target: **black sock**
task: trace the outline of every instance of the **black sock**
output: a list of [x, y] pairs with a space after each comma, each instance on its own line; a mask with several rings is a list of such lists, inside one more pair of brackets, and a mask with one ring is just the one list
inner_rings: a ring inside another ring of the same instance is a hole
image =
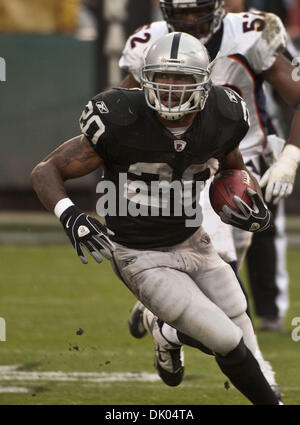
[[233, 385], [255, 405], [278, 405], [278, 400], [269, 384], [262, 373], [258, 363], [250, 351], [246, 346], [242, 338], [238, 346], [226, 356], [222, 356], [216, 353], [216, 360], [223, 373], [229, 378]]
[[183, 344], [196, 348], [197, 348], [206, 354], [213, 355], [213, 353], [211, 350], [201, 343], [193, 338], [177, 330], [177, 337], [179, 341]]

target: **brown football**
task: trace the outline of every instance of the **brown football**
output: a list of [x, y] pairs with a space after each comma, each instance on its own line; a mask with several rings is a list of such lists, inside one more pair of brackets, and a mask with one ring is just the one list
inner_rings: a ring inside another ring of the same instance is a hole
[[245, 170], [229, 169], [221, 172], [216, 175], [210, 187], [209, 194], [210, 200], [212, 207], [218, 215], [222, 209], [224, 205], [226, 205], [236, 212], [240, 212], [234, 200], [235, 195], [239, 196], [248, 206], [252, 207], [253, 204], [251, 199], [247, 192], [247, 188], [255, 189], [254, 184], [248, 173]]

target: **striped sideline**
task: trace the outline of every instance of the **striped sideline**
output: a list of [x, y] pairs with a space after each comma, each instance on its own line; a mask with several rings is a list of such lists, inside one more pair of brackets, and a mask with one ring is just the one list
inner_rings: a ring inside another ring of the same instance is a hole
[[[95, 372], [73, 372], [51, 371], [43, 371], [39, 372], [35, 371], [25, 371], [19, 370], [23, 365], [2, 365], [0, 368], [0, 381], [2, 384], [6, 381], [49, 381], [72, 382], [78, 382], [78, 381], [91, 383], [114, 382], [159, 382], [160, 380], [157, 374], [154, 374], [146, 372], [137, 373], [123, 372], [114, 372], [110, 373], [104, 372], [99, 373]], [[6, 387], [2, 385], [0, 388], [0, 393], [25, 393], [30, 391], [29, 389], [22, 387], [14, 387], [8, 386]]]

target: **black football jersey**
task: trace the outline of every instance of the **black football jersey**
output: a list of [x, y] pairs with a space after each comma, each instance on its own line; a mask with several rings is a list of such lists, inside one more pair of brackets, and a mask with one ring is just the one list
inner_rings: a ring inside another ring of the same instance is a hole
[[177, 138], [161, 124], [154, 111], [147, 106], [143, 91], [139, 89], [113, 89], [99, 94], [88, 103], [80, 119], [81, 130], [104, 162], [104, 180], [97, 185], [97, 192], [102, 193], [97, 205], [97, 212], [102, 211], [106, 216], [106, 224], [115, 234], [112, 240], [133, 249], [153, 249], [166, 246], [171, 246], [181, 242], [193, 234], [201, 224], [201, 208], [199, 204], [199, 193], [205, 182], [210, 176], [215, 162], [236, 148], [249, 129], [247, 109], [242, 99], [228, 88], [212, 87], [204, 109], [196, 115], [192, 124], [183, 135]]

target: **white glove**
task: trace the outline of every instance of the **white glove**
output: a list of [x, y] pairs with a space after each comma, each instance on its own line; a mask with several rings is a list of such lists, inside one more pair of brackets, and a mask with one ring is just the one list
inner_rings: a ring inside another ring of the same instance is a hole
[[289, 144], [288, 143], [280, 154], [277, 160], [266, 172], [262, 177], [260, 181], [260, 186], [262, 187], [266, 186], [265, 197], [265, 202], [270, 202], [273, 198], [273, 204], [278, 204], [279, 200], [289, 196], [292, 192], [298, 166], [300, 159], [300, 149], [293, 145]]

